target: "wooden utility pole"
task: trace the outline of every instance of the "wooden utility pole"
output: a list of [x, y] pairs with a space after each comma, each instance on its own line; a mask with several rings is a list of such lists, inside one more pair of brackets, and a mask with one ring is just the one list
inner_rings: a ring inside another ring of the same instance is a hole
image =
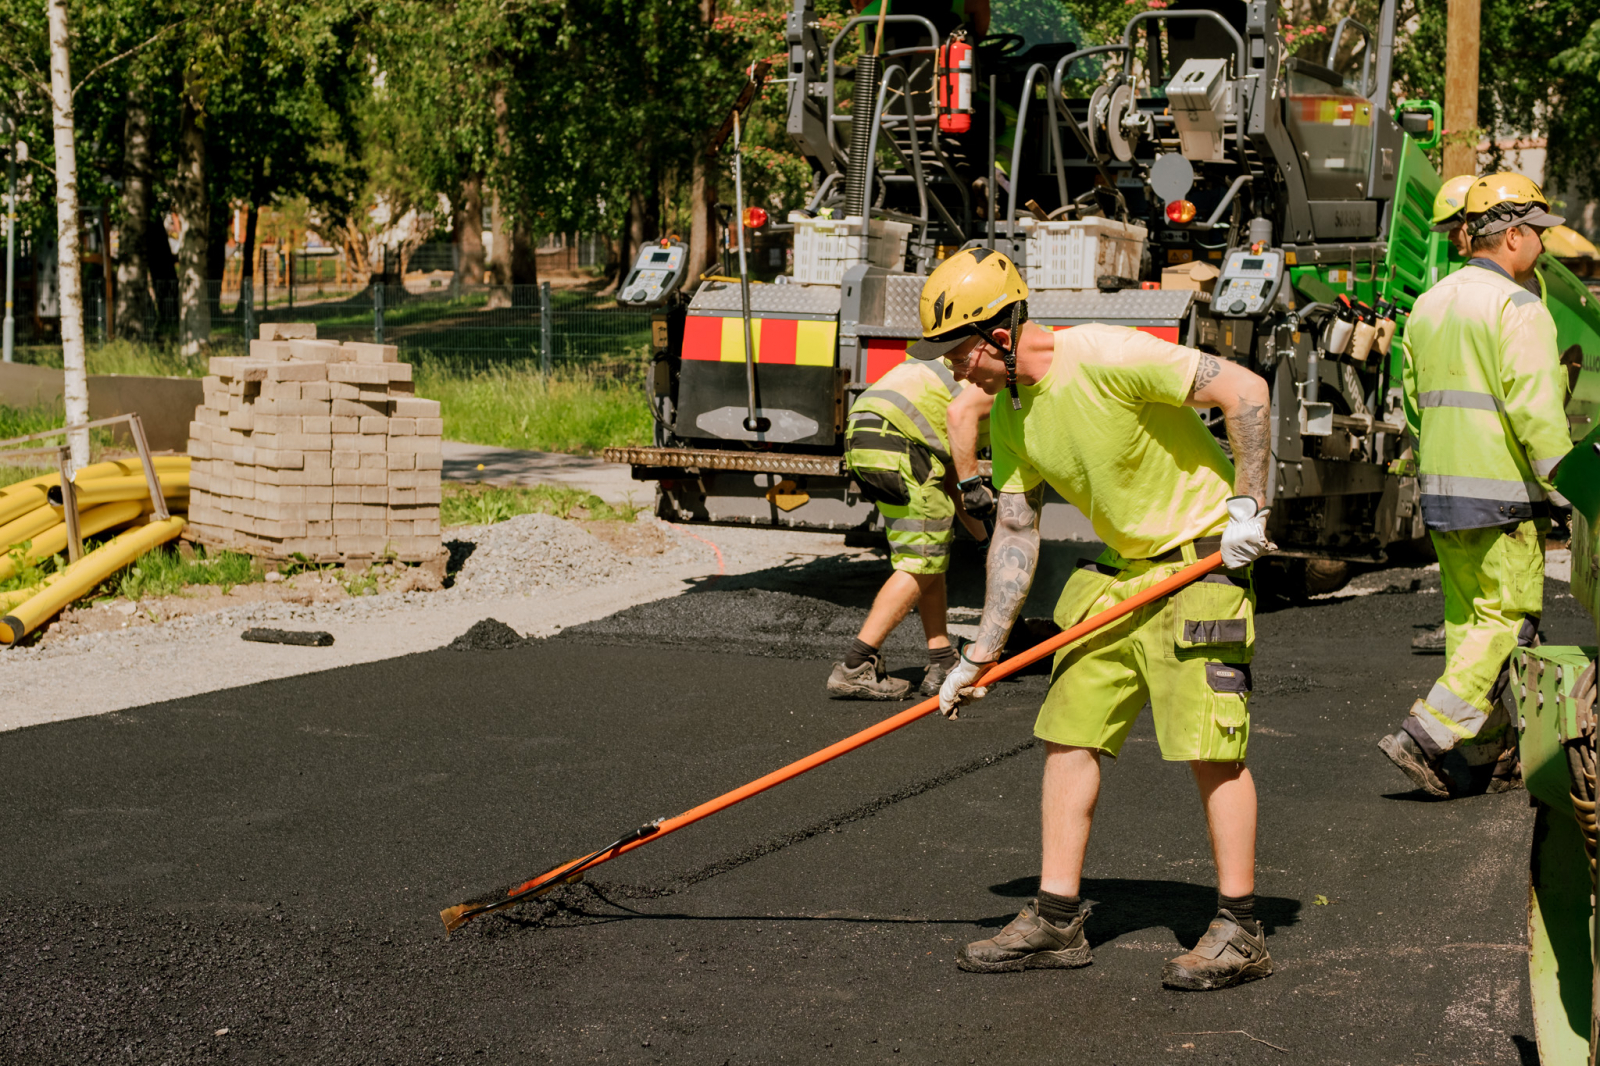
[[1478, 111], [1480, 35], [1480, 0], [1448, 0], [1445, 69], [1443, 175], [1447, 179], [1456, 175], [1477, 173]]

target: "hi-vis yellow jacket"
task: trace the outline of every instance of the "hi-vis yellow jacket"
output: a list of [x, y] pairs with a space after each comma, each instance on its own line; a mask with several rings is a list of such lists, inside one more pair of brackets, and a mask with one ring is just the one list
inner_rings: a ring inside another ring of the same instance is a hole
[[1404, 332], [1403, 388], [1408, 427], [1417, 444], [1423, 518], [1430, 529], [1445, 531], [1503, 525], [1547, 515], [1551, 472], [1571, 447], [1564, 407], [1567, 376], [1559, 362], [1554, 321], [1542, 302], [1491, 261], [1477, 257], [1418, 297]]

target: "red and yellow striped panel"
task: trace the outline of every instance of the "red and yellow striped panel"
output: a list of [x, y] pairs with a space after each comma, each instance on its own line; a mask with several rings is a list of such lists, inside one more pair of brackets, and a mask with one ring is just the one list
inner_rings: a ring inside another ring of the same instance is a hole
[[[780, 318], [753, 318], [751, 324], [755, 361], [762, 364], [831, 367], [835, 362], [837, 323], [831, 320], [800, 320]], [[689, 316], [685, 322], [683, 359], [704, 361], [745, 362], [743, 321], [741, 317]]]
[[865, 342], [866, 348], [866, 385], [875, 383], [896, 366], [906, 360], [908, 348], [914, 339], [906, 338], [867, 338]]

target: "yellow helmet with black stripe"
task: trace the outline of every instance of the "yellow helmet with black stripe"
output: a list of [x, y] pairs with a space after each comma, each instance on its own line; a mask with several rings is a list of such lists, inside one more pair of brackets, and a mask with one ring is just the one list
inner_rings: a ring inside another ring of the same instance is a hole
[[941, 264], [929, 277], [922, 289], [919, 306], [922, 340], [912, 345], [907, 353], [914, 358], [928, 360], [941, 357], [977, 332], [977, 327], [1027, 298], [1029, 291], [1014, 263], [1003, 253], [984, 248], [961, 250]]

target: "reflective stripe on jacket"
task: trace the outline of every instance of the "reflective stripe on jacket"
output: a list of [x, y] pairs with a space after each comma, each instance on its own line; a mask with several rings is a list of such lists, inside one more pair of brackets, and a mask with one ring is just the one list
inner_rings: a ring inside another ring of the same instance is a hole
[[1405, 329], [1403, 386], [1408, 427], [1418, 443], [1419, 483], [1424, 519], [1430, 529], [1444, 531], [1504, 525], [1547, 515], [1551, 473], [1570, 447], [1565, 410], [1566, 375], [1559, 362], [1554, 321], [1542, 301], [1488, 260], [1476, 258], [1419, 297]]
[[950, 462], [946, 409], [959, 389], [949, 369], [940, 361], [907, 360], [891, 370], [860, 395], [851, 408], [850, 415], [876, 414], [908, 438], [923, 445], [948, 466]]

